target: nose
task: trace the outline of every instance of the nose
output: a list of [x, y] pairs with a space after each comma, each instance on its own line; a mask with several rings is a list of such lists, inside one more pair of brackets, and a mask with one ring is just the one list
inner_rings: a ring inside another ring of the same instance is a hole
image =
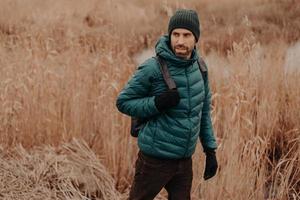
[[183, 36], [179, 35], [181, 36], [178, 37], [177, 44], [184, 44], [184, 40]]

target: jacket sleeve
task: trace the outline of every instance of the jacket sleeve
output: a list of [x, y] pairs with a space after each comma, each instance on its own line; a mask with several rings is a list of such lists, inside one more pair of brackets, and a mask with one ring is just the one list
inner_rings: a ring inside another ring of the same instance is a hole
[[199, 137], [200, 135], [200, 140], [204, 149], [207, 148], [216, 149], [217, 147], [217, 145], [213, 130], [210, 111], [212, 110], [210, 109], [211, 103], [211, 90], [210, 92], [208, 77], [205, 85], [206, 95], [202, 111], [202, 115], [200, 125], [200, 132]]
[[116, 105], [119, 111], [125, 114], [133, 117], [142, 118], [149, 118], [160, 113], [155, 106], [154, 97], [149, 95], [151, 87], [151, 79], [153, 78], [154, 70], [154, 64], [148, 61], [143, 64], [139, 66], [135, 73], [132, 77], [128, 82], [117, 98]]

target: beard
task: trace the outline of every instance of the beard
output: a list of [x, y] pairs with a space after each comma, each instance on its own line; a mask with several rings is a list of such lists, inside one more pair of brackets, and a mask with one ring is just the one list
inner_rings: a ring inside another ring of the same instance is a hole
[[177, 57], [183, 58], [184, 59], [188, 59], [189, 57], [189, 55], [191, 55], [192, 50], [187, 47], [183, 45], [176, 45], [175, 47], [174, 45], [173, 51]]

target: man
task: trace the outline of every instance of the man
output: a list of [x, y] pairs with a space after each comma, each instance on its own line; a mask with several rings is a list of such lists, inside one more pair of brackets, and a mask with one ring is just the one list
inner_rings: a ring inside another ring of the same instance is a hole
[[217, 146], [212, 127], [210, 112], [211, 95], [208, 83], [205, 85], [197, 61], [199, 57], [195, 47], [200, 35], [200, 29], [198, 16], [196, 12], [192, 10], [186, 10], [180, 9], [170, 18], [168, 30], [168, 35], [161, 37], [157, 43], [155, 48], [157, 56], [163, 59], [167, 65], [172, 78], [176, 82], [177, 89], [169, 90], [166, 84], [161, 73], [157, 59], [151, 58], [147, 60], [139, 66], [133, 77], [129, 81], [118, 97], [116, 105], [119, 111], [133, 117], [147, 119], [147, 121], [139, 132], [138, 139], [138, 145], [140, 150], [137, 158], [135, 176], [131, 189], [129, 199], [132, 200], [147, 200], [154, 199], [163, 187], [168, 191], [168, 199], [173, 200], [186, 200], [190, 198], [193, 174], [192, 169], [192, 157], [199, 137], [206, 155], [206, 164], [205, 168], [204, 179], [208, 179], [214, 176], [217, 170], [217, 162], [215, 154], [215, 150]]

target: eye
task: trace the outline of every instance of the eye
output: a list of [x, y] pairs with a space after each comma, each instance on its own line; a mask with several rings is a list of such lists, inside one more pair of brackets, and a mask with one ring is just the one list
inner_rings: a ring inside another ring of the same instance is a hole
[[176, 37], [180, 36], [179, 35], [179, 33], [175, 32], [173, 32], [172, 35]]
[[184, 36], [185, 37], [187, 38], [191, 36], [191, 33], [185, 33]]

